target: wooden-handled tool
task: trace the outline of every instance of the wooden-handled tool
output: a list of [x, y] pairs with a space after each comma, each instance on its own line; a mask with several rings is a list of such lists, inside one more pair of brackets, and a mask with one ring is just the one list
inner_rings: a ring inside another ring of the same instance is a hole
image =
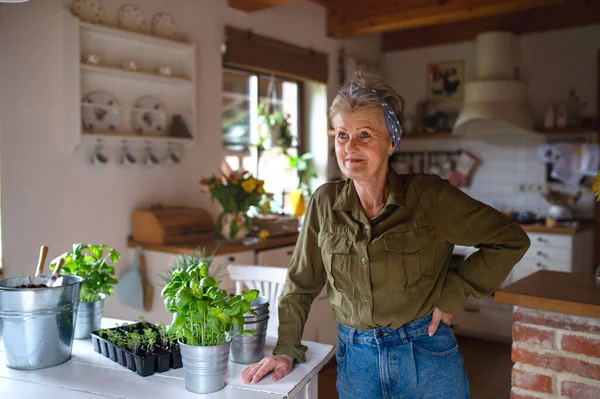
[[62, 276], [60, 280], [58, 280], [59, 275], [63, 266], [65, 262], [64, 258], [61, 257], [58, 262], [52, 274], [49, 282], [47, 283], [48, 287], [51, 287], [58, 286], [62, 285]]
[[34, 276], [37, 278], [41, 276], [43, 272], [46, 256], [47, 256], [48, 248], [47, 246], [41, 246], [40, 251], [39, 258], [36, 270]]

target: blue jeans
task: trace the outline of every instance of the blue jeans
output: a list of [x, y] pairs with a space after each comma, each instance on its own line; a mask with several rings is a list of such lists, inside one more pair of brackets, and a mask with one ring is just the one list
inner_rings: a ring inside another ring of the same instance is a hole
[[470, 398], [468, 381], [463, 359], [455, 337], [449, 327], [441, 322], [433, 337], [429, 337], [427, 332], [431, 319], [431, 314], [406, 324], [398, 329], [382, 328], [371, 330], [360, 330], [342, 325], [338, 325], [337, 376], [337, 388], [340, 399], [397, 399], [401, 398], [446, 399], [466, 399]]

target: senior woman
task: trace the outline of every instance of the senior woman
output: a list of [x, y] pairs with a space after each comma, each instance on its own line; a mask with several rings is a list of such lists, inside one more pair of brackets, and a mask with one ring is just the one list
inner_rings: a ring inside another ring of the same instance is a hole
[[[306, 347], [301, 344], [302, 332], [313, 300], [325, 284], [338, 323], [337, 388], [341, 399], [410, 398], [469, 398], [469, 387], [462, 356], [450, 327], [453, 310], [471, 296], [479, 298], [489, 296], [497, 289], [529, 247], [529, 238], [519, 226], [494, 209], [468, 196], [445, 180], [433, 175], [417, 174], [398, 175], [388, 164], [389, 157], [400, 144], [403, 99], [390, 87], [381, 82], [358, 78], [343, 85], [329, 110], [335, 129], [335, 151], [338, 164], [348, 180], [325, 184], [315, 191], [309, 204], [303, 227], [290, 264], [285, 288], [279, 303], [279, 336], [274, 355], [248, 367], [242, 374], [242, 381], [255, 383], [273, 370], [276, 381], [290, 372], [294, 362], [304, 362]], [[468, 258], [460, 268], [449, 270], [449, 262], [454, 245], [474, 246], [480, 249]]]

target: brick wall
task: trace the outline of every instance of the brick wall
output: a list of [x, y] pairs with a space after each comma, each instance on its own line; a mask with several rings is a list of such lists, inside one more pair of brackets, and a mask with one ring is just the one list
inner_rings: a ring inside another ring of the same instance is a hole
[[600, 318], [583, 317], [515, 306], [514, 314], [512, 356], [513, 363], [511, 399], [562, 399], [566, 398], [579, 399], [600, 399]]

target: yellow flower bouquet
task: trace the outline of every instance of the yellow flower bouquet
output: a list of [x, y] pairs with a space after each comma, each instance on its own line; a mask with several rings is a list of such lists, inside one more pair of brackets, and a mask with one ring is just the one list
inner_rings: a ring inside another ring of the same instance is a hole
[[246, 215], [251, 207], [255, 207], [268, 206], [268, 202], [264, 203], [265, 190], [264, 189], [264, 181], [254, 178], [248, 171], [233, 172], [228, 175], [213, 176], [200, 180], [201, 185], [207, 187], [213, 199], [217, 200], [223, 208], [223, 212], [219, 216], [216, 223], [217, 231], [221, 232], [227, 239], [235, 240], [246, 234], [250, 227]]

